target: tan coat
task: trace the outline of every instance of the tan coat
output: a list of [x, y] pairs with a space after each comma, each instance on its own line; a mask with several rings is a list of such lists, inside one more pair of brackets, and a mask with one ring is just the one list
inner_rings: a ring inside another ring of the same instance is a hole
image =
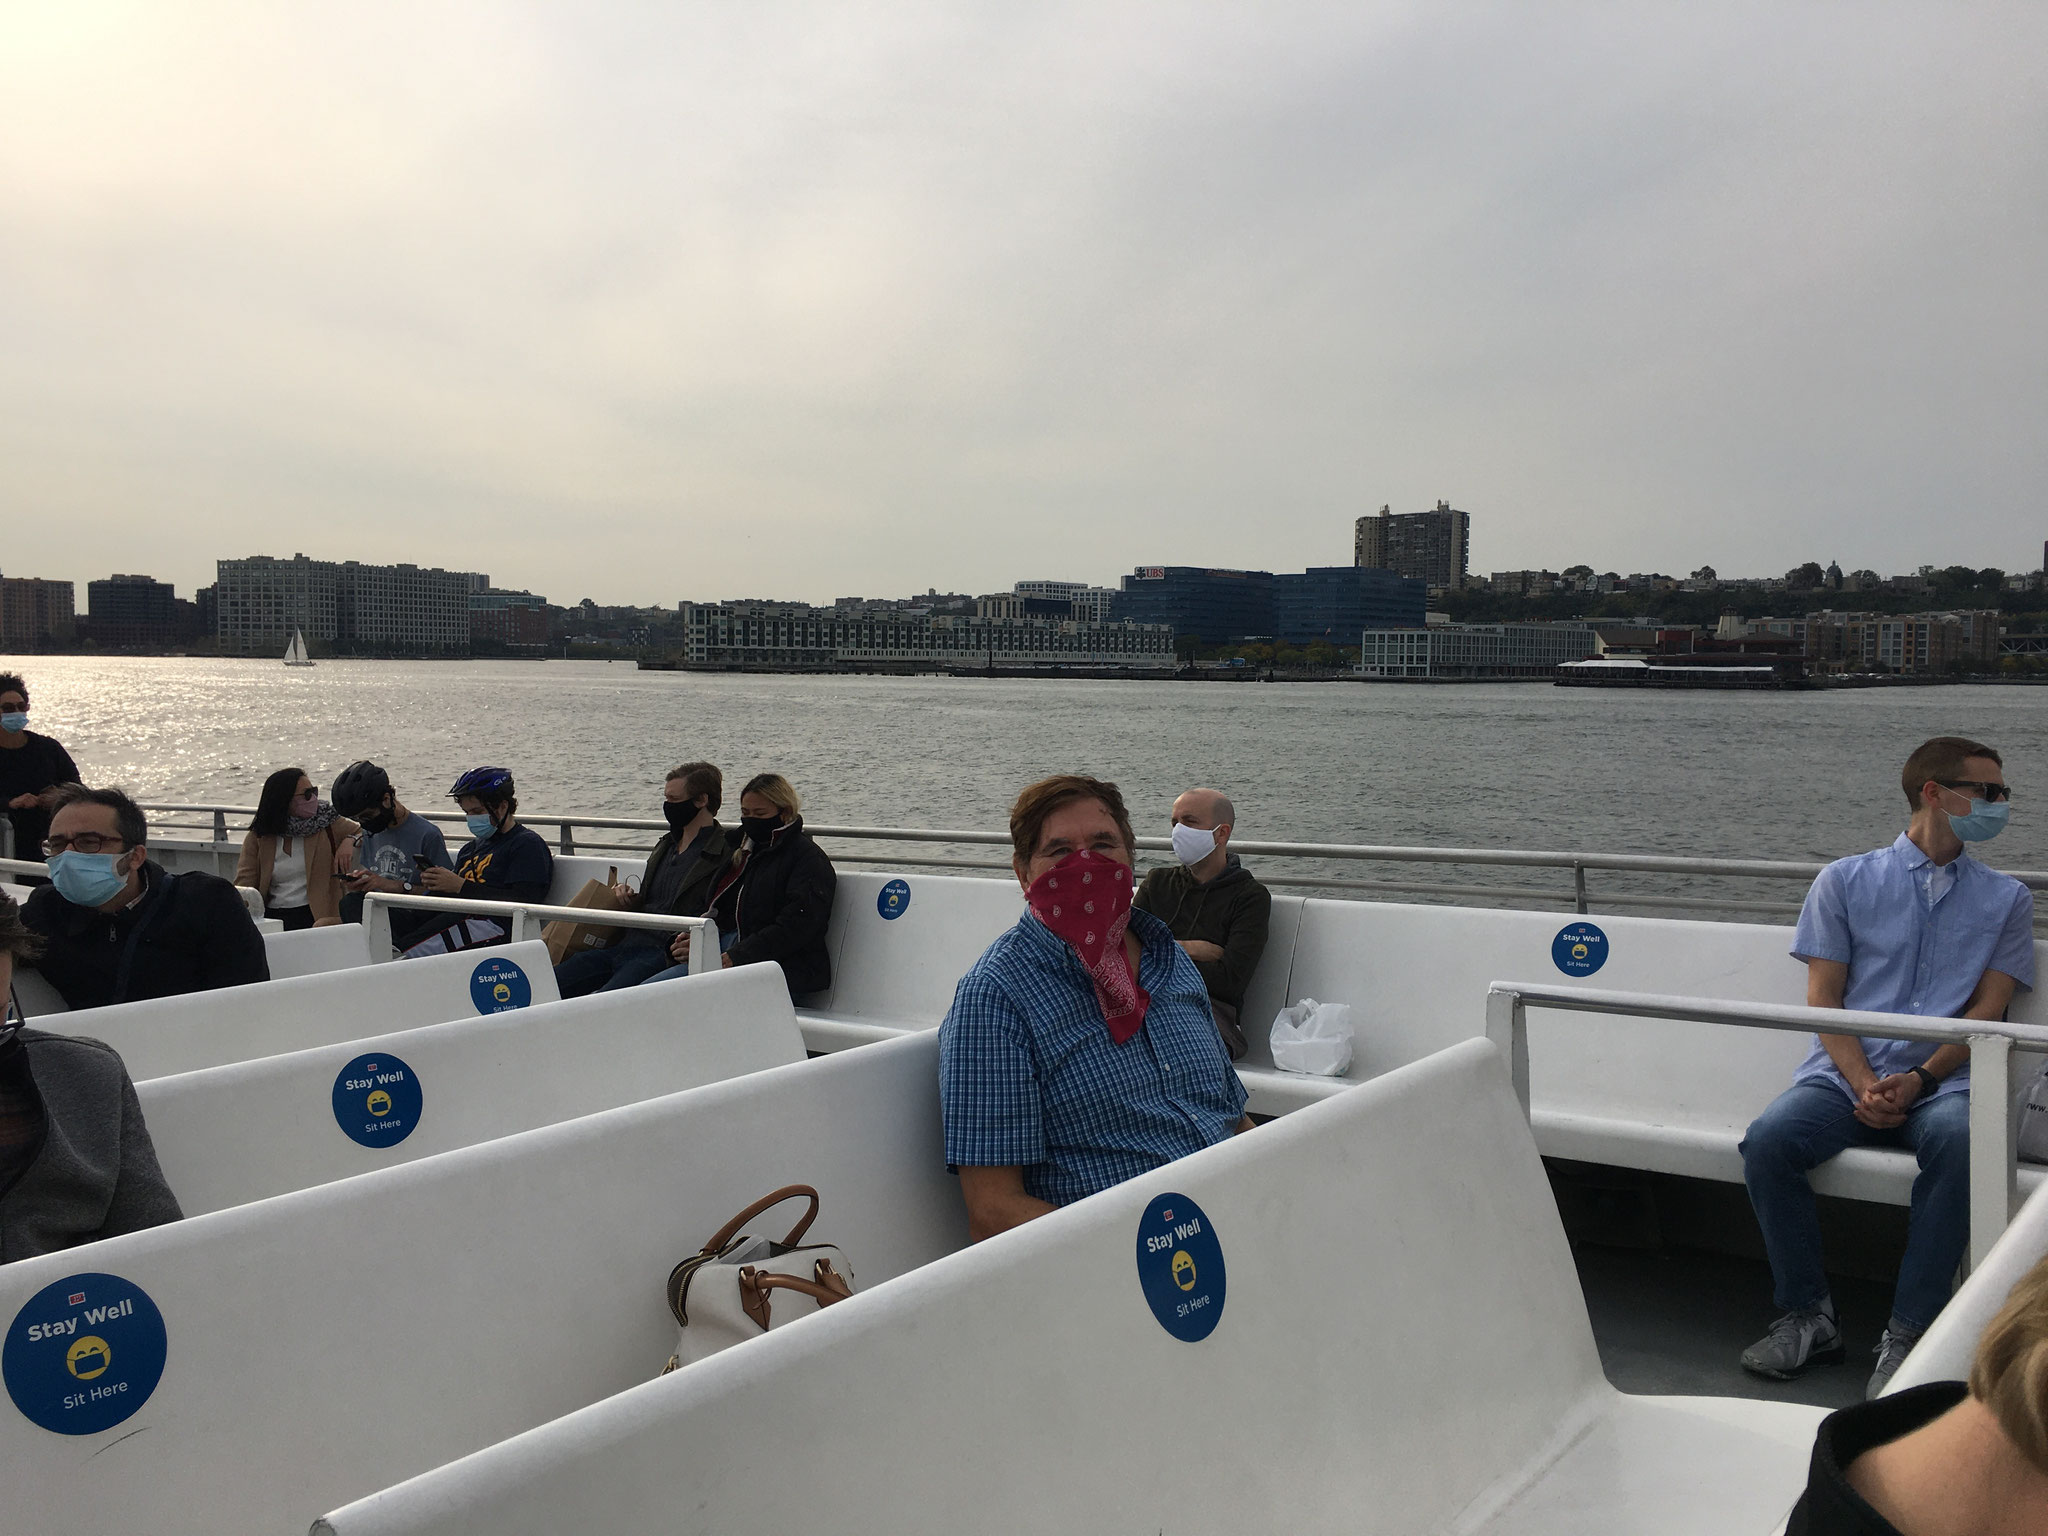
[[284, 837], [245, 834], [235, 876], [235, 885], [258, 888], [268, 903], [275, 861], [283, 843], [285, 856], [302, 856], [305, 862], [309, 905], [314, 915], [315, 926], [337, 925], [341, 920], [339, 910], [340, 890], [335, 880], [335, 844], [359, 834], [358, 824], [338, 816], [321, 832], [302, 840]]

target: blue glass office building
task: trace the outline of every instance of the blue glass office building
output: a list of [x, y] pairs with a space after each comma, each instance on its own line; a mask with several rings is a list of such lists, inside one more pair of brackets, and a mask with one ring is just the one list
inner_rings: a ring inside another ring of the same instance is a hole
[[1113, 612], [1116, 620], [1173, 625], [1177, 639], [1191, 638], [1210, 645], [1246, 637], [1274, 635], [1274, 577], [1271, 572], [1166, 566], [1138, 568], [1123, 579]]
[[1303, 645], [1320, 639], [1341, 647], [1357, 646], [1364, 630], [1425, 626], [1426, 582], [1378, 568], [1339, 565], [1272, 577], [1273, 635], [1283, 643]]

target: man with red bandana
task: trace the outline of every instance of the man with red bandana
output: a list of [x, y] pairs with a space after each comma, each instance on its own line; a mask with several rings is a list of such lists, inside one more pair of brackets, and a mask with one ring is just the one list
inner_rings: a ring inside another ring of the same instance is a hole
[[1067, 774], [1025, 788], [1012, 809], [1013, 866], [1029, 908], [1018, 924], [996, 940], [962, 979], [940, 1034], [940, 1073], [947, 1162], [959, 1175], [973, 1238], [985, 1238], [1251, 1128], [1242, 1087], [1219, 1040], [1201, 973], [1160, 918], [1132, 908], [1134, 833], [1116, 785]]

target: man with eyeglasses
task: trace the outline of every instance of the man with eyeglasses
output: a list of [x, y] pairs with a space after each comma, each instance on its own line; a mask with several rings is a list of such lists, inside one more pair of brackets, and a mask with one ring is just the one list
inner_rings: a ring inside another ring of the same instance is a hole
[[23, 922], [42, 938], [44, 952], [37, 968], [73, 1010], [269, 980], [265, 943], [232, 883], [197, 870], [174, 875], [148, 859], [146, 820], [138, 806], [118, 789], [90, 789], [76, 784], [59, 789], [45, 846], [51, 883], [36, 890], [23, 907]]
[[[1761, 1227], [1783, 1316], [1741, 1358], [1746, 1371], [1784, 1381], [1845, 1355], [1823, 1261], [1821, 1235], [1808, 1171], [1850, 1146], [1910, 1148], [1918, 1161], [1907, 1242], [1868, 1394], [1875, 1398], [1945, 1303], [1968, 1240], [1968, 1050], [1966, 1046], [1820, 1033], [1790, 1087], [1750, 1126], [1741, 1145], [1747, 1188]], [[1971, 739], [1940, 736], [1919, 747], [1906, 762], [1901, 783], [1912, 813], [1908, 829], [1886, 848], [1831, 863], [1816, 879], [1802, 910], [1790, 953], [1807, 964], [1809, 1005], [1946, 1018], [2001, 1020], [2016, 990], [2034, 985], [2033, 895], [2023, 884], [1970, 858], [1966, 845], [1993, 837], [2006, 823], [2011, 796], [1997, 751]]]

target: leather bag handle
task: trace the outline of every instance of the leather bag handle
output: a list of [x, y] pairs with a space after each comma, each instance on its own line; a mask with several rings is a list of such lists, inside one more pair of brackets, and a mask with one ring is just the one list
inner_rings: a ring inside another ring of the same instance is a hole
[[753, 1218], [787, 1200], [803, 1197], [809, 1201], [809, 1209], [781, 1241], [781, 1245], [787, 1247], [796, 1245], [815, 1219], [819, 1209], [819, 1196], [814, 1187], [794, 1183], [776, 1190], [751, 1204], [725, 1223], [701, 1250], [704, 1255], [715, 1255], [723, 1250]]
[[789, 1289], [812, 1297], [821, 1309], [849, 1296], [851, 1292], [826, 1260], [820, 1260], [816, 1268], [820, 1278], [816, 1281], [746, 1266], [741, 1269], [738, 1277], [742, 1308], [765, 1331], [770, 1327], [770, 1309], [767, 1291], [778, 1288]]

